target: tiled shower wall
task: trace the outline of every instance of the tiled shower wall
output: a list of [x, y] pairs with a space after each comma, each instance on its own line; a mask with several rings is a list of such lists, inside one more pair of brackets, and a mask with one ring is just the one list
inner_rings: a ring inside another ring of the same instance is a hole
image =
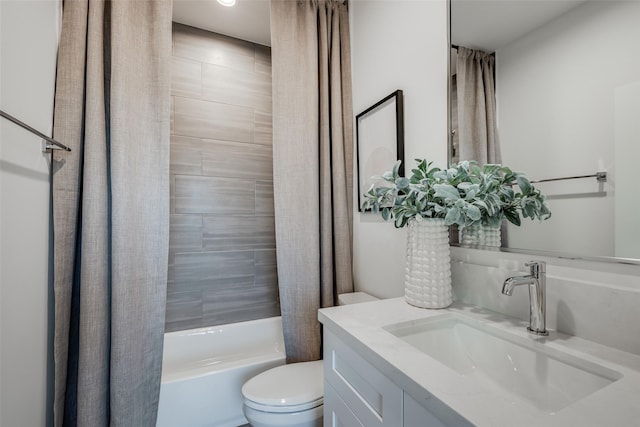
[[166, 331], [173, 331], [249, 320], [279, 315], [276, 266], [272, 175], [271, 80], [270, 48], [175, 23], [173, 29], [171, 161], [171, 224], [166, 324]]

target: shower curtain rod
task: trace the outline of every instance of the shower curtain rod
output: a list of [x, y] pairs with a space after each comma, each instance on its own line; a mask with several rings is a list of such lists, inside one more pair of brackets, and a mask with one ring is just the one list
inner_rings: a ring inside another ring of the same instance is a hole
[[[455, 51], [459, 51], [460, 46], [455, 44], [450, 44], [451, 48], [457, 50]], [[486, 52], [490, 55], [495, 56], [495, 52]], [[480, 49], [483, 51], [485, 50]]]
[[49, 144], [45, 144], [44, 149], [61, 149], [67, 151], [71, 151], [71, 148], [57, 141], [52, 138], [45, 135], [37, 130], [5, 112], [0, 109], [0, 116], [10, 121], [34, 134], [41, 138], [45, 140]]

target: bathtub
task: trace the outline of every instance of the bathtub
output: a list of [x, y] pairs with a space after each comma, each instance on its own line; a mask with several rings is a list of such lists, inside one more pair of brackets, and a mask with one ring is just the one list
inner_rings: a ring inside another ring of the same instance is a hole
[[264, 319], [190, 330], [166, 333], [164, 340], [163, 364], [157, 427], [235, 427], [248, 423], [242, 412], [242, 402], [241, 387], [245, 381], [263, 371], [285, 363], [281, 317]]

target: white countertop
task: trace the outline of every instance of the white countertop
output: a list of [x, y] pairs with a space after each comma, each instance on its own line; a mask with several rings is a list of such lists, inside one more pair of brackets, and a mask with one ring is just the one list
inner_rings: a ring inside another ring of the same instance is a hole
[[[640, 356], [611, 348], [579, 338], [552, 331], [548, 337], [535, 337], [526, 331], [527, 322], [474, 306], [457, 303], [446, 309], [432, 310], [417, 308], [406, 303], [402, 297], [365, 303], [321, 309], [318, 316], [321, 323], [349, 345], [385, 375], [419, 401], [427, 402], [434, 397], [477, 426], [539, 427], [544, 426], [611, 426], [615, 427], [640, 426]], [[621, 374], [622, 378], [554, 413], [543, 413], [521, 398], [502, 390], [485, 387], [480, 383], [453, 370], [383, 329], [383, 327], [402, 322], [416, 321], [445, 313], [456, 313], [518, 336], [537, 341], [539, 344], [605, 367]]]

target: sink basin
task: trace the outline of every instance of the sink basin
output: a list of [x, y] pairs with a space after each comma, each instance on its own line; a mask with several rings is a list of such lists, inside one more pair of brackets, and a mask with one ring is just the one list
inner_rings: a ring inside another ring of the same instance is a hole
[[554, 413], [622, 378], [618, 372], [552, 348], [538, 340], [513, 334], [465, 316], [453, 314], [445, 314], [420, 321], [388, 325], [384, 329], [436, 360], [462, 375], [473, 379], [483, 388], [514, 396], [546, 413]]

